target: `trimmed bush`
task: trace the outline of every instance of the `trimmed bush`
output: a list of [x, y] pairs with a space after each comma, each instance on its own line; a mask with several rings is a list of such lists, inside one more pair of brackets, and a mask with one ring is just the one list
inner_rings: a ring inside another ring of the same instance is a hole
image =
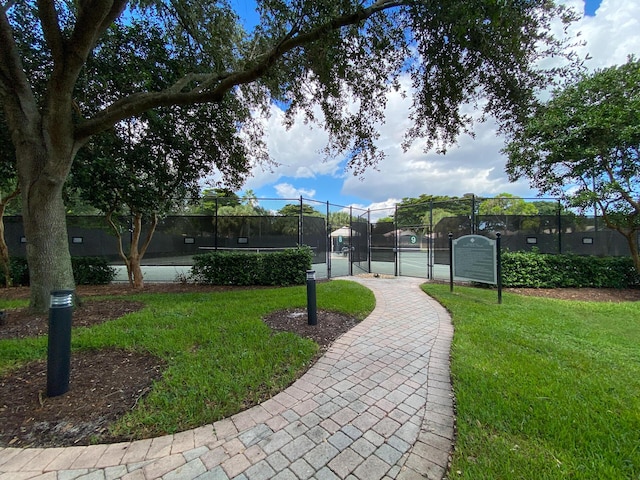
[[75, 282], [78, 285], [94, 285], [109, 284], [114, 278], [116, 274], [116, 270], [110, 266], [107, 260], [101, 257], [72, 257], [72, 265]]
[[[26, 259], [21, 257], [15, 258], [11, 257], [9, 262], [10, 268], [10, 273], [12, 281], [14, 286], [29, 286], [29, 274], [28, 265]], [[0, 285], [5, 286], [4, 275], [0, 279]]]
[[[72, 257], [71, 262], [76, 285], [92, 285], [109, 284], [115, 276], [116, 270], [110, 266], [105, 258], [99, 257]], [[26, 259], [21, 257], [11, 257], [10, 262], [11, 274], [14, 286], [29, 286], [30, 283], [28, 265]], [[4, 285], [4, 278], [0, 278], [0, 285]]]
[[573, 287], [618, 288], [636, 287], [640, 285], [640, 275], [636, 272], [631, 258], [625, 257], [599, 257], [593, 256], [540, 254], [536, 252], [503, 252], [502, 257], [502, 282], [504, 287], [560, 288]]
[[191, 277], [198, 283], [216, 285], [236, 285], [240, 286], [259, 285], [281, 286], [300, 285], [306, 283], [306, 271], [311, 268], [313, 253], [309, 247], [300, 247], [272, 253], [211, 252], [193, 256], [194, 263], [191, 269]]

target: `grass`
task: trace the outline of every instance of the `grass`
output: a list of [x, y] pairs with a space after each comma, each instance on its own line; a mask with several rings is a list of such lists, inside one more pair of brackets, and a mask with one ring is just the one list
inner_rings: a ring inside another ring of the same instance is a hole
[[423, 289], [439, 301], [451, 312], [455, 330], [451, 356], [451, 369], [457, 405], [458, 436], [450, 477], [459, 479], [640, 479], [640, 309], [636, 303], [604, 303], [565, 301], [505, 294], [502, 305], [497, 305], [496, 291], [458, 287], [451, 294], [447, 285], [426, 284]]
[[[318, 349], [316, 343], [289, 333], [273, 333], [260, 319], [269, 313], [284, 308], [306, 307], [306, 287], [298, 287], [231, 291], [200, 294], [142, 294], [126, 297], [143, 301], [146, 305], [143, 310], [91, 328], [77, 328], [72, 333], [72, 351], [107, 348], [118, 348], [156, 355], [168, 362], [162, 380], [156, 383], [148, 396], [112, 429], [113, 434], [141, 438], [180, 431], [215, 421], [233, 414], [281, 390], [291, 383], [314, 358]], [[376, 303], [372, 292], [357, 283], [340, 280], [317, 284], [317, 308], [344, 312], [363, 320]], [[46, 337], [29, 339], [0, 341], [0, 374], [28, 361], [46, 357]], [[6, 302], [0, 300], [0, 308], [6, 308]]]

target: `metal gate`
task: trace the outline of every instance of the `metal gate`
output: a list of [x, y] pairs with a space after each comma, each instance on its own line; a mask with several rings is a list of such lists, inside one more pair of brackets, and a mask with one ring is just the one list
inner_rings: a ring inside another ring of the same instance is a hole
[[351, 222], [352, 238], [350, 254], [350, 275], [354, 275], [371, 272], [370, 249], [370, 239], [369, 230], [370, 232], [369, 212], [365, 212], [356, 217], [352, 217]]

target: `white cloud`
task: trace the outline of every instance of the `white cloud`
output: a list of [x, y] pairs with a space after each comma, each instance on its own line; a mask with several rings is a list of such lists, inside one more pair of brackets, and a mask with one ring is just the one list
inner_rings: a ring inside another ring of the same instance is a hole
[[[586, 45], [577, 49], [583, 58], [588, 53], [591, 59], [586, 62], [587, 69], [593, 70], [625, 63], [629, 54], [640, 54], [640, 2], [625, 0], [603, 0], [593, 17], [586, 16], [580, 21], [572, 25], [568, 32], [572, 34], [581, 33], [580, 38], [586, 41]], [[577, 10], [582, 11], [585, 2], [575, 0], [567, 4], [576, 5]]]
[[264, 120], [267, 146], [271, 157], [278, 165], [274, 167], [263, 169], [259, 166], [253, 170], [253, 177], [247, 181], [246, 188], [257, 189], [267, 184], [273, 184], [283, 177], [300, 178], [314, 178], [321, 175], [338, 176], [343, 172], [339, 159], [324, 161], [320, 150], [327, 145], [328, 134], [319, 128], [304, 123], [303, 115], [298, 115], [292, 127], [288, 130], [283, 124], [284, 112], [273, 104], [270, 117]]
[[370, 210], [370, 218], [372, 222], [374, 222], [384, 217], [392, 216], [395, 211], [395, 206], [402, 200], [399, 198], [389, 198], [385, 200], [380, 202], [374, 202], [367, 205], [359, 204], [353, 204], [352, 207], [362, 210]]
[[[326, 145], [327, 134], [317, 128], [313, 129], [299, 120], [288, 132], [281, 124], [282, 112], [275, 108], [267, 124], [269, 149], [274, 159], [281, 164], [273, 173], [255, 172], [255, 176], [246, 186], [254, 189], [268, 184], [275, 185], [285, 177], [287, 182], [296, 183], [290, 179], [330, 177], [335, 182], [342, 182], [341, 195], [361, 198], [366, 205], [362, 204], [357, 207], [374, 209], [379, 205], [390, 205], [405, 197], [415, 197], [424, 194], [461, 196], [466, 193], [488, 196], [506, 192], [525, 197], [533, 197], [537, 193], [529, 189], [526, 182], [510, 184], [505, 173], [506, 158], [500, 153], [504, 140], [496, 134], [495, 123], [489, 122], [476, 125], [474, 138], [464, 135], [459, 138], [458, 143], [444, 155], [423, 152], [418, 143], [404, 153], [401, 147], [404, 133], [409, 125], [408, 114], [411, 99], [402, 99], [398, 93], [392, 93], [389, 98], [385, 123], [380, 126], [381, 134], [378, 144], [385, 152], [387, 158], [374, 169], [368, 169], [362, 179], [344, 174], [342, 163], [336, 160], [323, 162], [318, 152]], [[640, 2], [625, 0], [603, 0], [594, 17], [584, 17], [569, 28], [569, 34], [576, 35], [580, 31], [580, 39], [586, 42], [585, 46], [576, 48], [581, 57], [592, 57], [585, 64], [590, 71], [625, 62], [630, 53], [640, 54]], [[301, 192], [289, 183], [282, 183], [276, 186], [277, 191]], [[583, 12], [585, 3], [581, 0], [568, 0], [563, 2]], [[324, 201], [326, 196], [318, 183], [317, 196]], [[326, 198], [332, 202], [341, 203], [338, 199]], [[311, 196], [308, 191], [303, 196]]]
[[286, 183], [282, 183], [274, 186], [278, 196], [281, 198], [299, 198], [300, 196], [313, 199], [316, 195], [316, 191], [302, 188], [297, 188], [290, 184]]

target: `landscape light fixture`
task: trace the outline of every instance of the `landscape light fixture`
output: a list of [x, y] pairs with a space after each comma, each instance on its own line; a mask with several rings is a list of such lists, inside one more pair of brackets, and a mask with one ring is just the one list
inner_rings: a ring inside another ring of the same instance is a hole
[[70, 290], [51, 291], [50, 298], [48, 342], [47, 373], [47, 397], [54, 397], [67, 393], [69, 386], [71, 343], [71, 328], [74, 291]]
[[307, 303], [308, 321], [308, 325], [317, 325], [316, 286], [316, 274], [315, 270], [306, 270], [307, 296]]

